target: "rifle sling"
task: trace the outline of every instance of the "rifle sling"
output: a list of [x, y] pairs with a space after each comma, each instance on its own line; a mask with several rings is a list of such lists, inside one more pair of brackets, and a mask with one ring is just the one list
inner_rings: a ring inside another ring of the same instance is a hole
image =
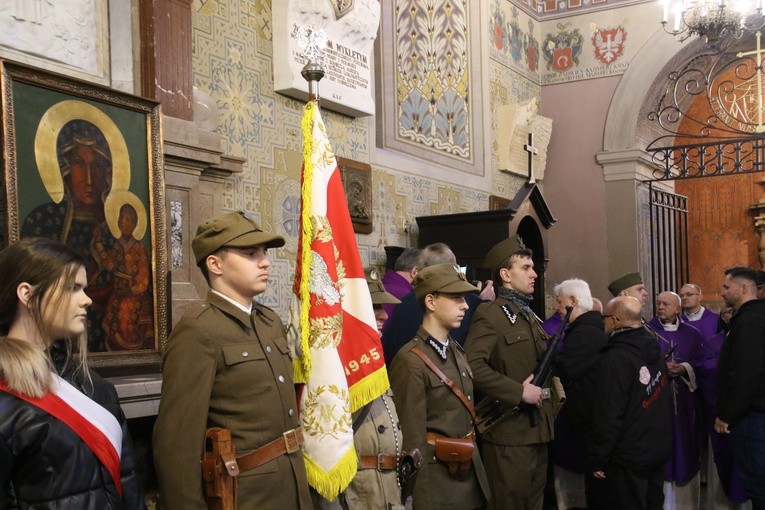
[[447, 376], [417, 347], [413, 347], [409, 350], [418, 356], [419, 356], [429, 369], [435, 373], [439, 378], [458, 398], [467, 409], [471, 416], [474, 424], [478, 422], [478, 418], [472, 405], [466, 396], [455, 384], [451, 379]]

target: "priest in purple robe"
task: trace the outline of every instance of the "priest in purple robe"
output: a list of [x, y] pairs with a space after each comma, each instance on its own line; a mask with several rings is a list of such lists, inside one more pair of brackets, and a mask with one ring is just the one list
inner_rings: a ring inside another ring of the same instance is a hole
[[681, 299], [682, 312], [680, 316], [680, 320], [689, 324], [701, 332], [705, 339], [709, 338], [720, 331], [720, 314], [706, 308], [701, 305], [702, 297], [702, 292], [700, 286], [690, 283], [686, 283], [680, 290], [679, 295]]
[[672, 401], [672, 433], [673, 441], [672, 456], [665, 466], [665, 508], [673, 508], [687, 504], [698, 505], [698, 496], [700, 488], [699, 472], [701, 447], [704, 443], [700, 413], [701, 406], [695, 371], [696, 365], [700, 359], [704, 338], [698, 330], [679, 320], [682, 299], [675, 292], [665, 291], [658, 295], [656, 301], [656, 315], [649, 323], [650, 328], [656, 333], [660, 349], [666, 360], [671, 379]]
[[[393, 269], [387, 269], [383, 277], [382, 281], [385, 291], [391, 294], [400, 301], [407, 294], [413, 291], [412, 282], [418, 271], [418, 260], [421, 250], [414, 248], [406, 248], [396, 260]], [[388, 316], [383, 324], [383, 328], [393, 315], [395, 304], [383, 304], [382, 306]]]

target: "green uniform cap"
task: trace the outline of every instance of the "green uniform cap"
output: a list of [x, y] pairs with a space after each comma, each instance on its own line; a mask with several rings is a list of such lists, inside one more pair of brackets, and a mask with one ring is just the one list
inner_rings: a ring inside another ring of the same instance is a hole
[[367, 275], [366, 279], [371, 297], [372, 303], [373, 305], [392, 304], [397, 304], [401, 301], [386, 291], [379, 277], [379, 273], [373, 268]]
[[194, 253], [197, 265], [201, 265], [208, 256], [223, 247], [246, 248], [263, 245], [267, 248], [284, 246], [285, 240], [280, 236], [264, 232], [260, 228], [256, 223], [248, 218], [242, 211], [226, 213], [211, 219], [199, 225], [195, 236], [192, 241], [192, 249]]
[[428, 294], [432, 294], [437, 292], [446, 293], [459, 294], [479, 291], [479, 289], [468, 282], [458, 266], [451, 263], [443, 263], [424, 268], [418, 272], [413, 282], [415, 294], [418, 301], [422, 299]]
[[608, 285], [608, 289], [615, 298], [623, 291], [635, 285], [638, 285], [643, 283], [640, 273], [629, 273], [613, 281]]
[[493, 276], [501, 269], [504, 262], [506, 260], [514, 254], [526, 249], [520, 236], [514, 235], [493, 246], [487, 255], [484, 262], [484, 267], [490, 269], [491, 269]]

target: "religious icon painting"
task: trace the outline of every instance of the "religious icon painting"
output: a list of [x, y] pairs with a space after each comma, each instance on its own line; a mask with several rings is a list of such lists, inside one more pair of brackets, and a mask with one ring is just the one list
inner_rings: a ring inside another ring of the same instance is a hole
[[88, 311], [88, 344], [93, 367], [105, 374], [124, 373], [128, 367], [158, 366], [160, 349], [167, 335], [167, 317], [165, 216], [159, 105], [154, 102], [4, 60], [2, 67], [3, 148], [6, 155], [2, 177], [5, 193], [1, 202], [4, 245], [25, 237], [47, 237], [62, 241], [82, 253], [88, 276], [88, 295], [94, 301]]

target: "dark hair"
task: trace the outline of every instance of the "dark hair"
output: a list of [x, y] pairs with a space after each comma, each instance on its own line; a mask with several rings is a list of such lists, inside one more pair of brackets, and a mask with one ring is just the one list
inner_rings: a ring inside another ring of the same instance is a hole
[[408, 271], [417, 266], [420, 250], [415, 248], [406, 248], [401, 254], [395, 261], [394, 270], [397, 271]]
[[755, 287], [757, 286], [758, 282], [758, 275], [757, 270], [748, 267], [738, 266], [736, 267], [729, 268], [724, 271], [724, 275], [729, 276], [732, 278], [741, 279], [745, 280], [750, 283]]
[[0, 281], [0, 335], [6, 335], [15, 317], [18, 304], [17, 289], [23, 281], [35, 287], [30, 301], [37, 312], [36, 320], [40, 320], [42, 298], [51, 291], [55, 291], [63, 275], [63, 284], [67, 286], [74, 283], [77, 271], [85, 265], [81, 255], [72, 248], [55, 240], [44, 238], [26, 238], [12, 244], [0, 251], [0, 274], [4, 275]]

